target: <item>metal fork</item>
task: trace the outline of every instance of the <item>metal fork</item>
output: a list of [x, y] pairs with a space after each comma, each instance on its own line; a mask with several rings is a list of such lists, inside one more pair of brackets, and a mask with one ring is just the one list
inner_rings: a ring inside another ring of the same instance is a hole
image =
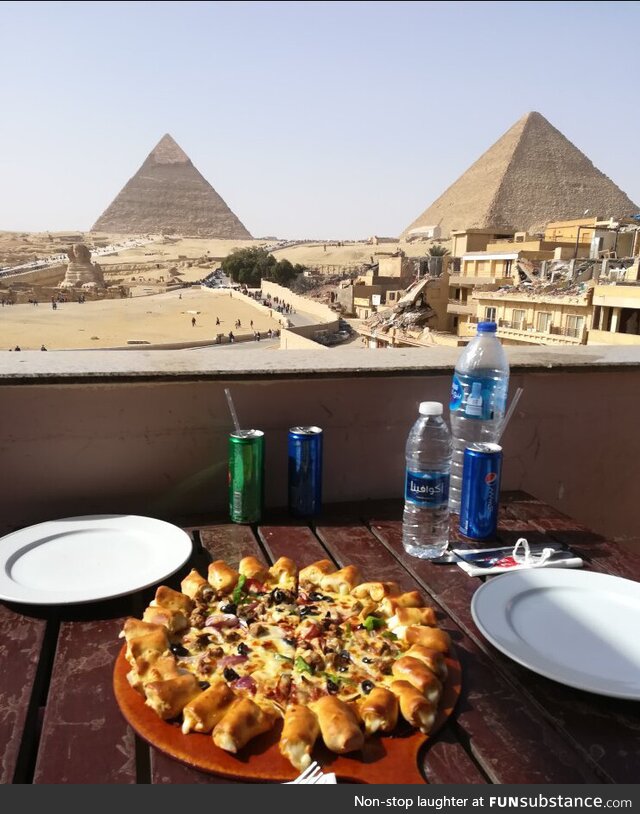
[[321, 768], [317, 762], [313, 761], [297, 778], [287, 784], [314, 784], [323, 774]]

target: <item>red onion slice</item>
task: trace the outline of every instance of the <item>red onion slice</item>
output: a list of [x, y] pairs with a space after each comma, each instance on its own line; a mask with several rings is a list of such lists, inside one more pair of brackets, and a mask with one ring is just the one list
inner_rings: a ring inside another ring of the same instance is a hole
[[237, 627], [239, 623], [238, 617], [233, 614], [213, 614], [206, 619], [205, 624], [207, 626], [224, 629], [229, 629]]
[[255, 680], [250, 676], [244, 676], [233, 682], [234, 689], [242, 690], [246, 690], [252, 693], [256, 693], [257, 687]]
[[223, 667], [238, 665], [247, 661], [247, 656], [237, 655], [222, 657], [218, 662], [218, 666]]

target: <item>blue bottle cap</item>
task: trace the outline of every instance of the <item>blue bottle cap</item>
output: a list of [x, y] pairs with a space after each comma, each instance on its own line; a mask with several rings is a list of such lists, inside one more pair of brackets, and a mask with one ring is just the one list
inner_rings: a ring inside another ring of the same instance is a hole
[[497, 330], [497, 323], [490, 321], [484, 321], [479, 323], [478, 322], [477, 331], [478, 334], [483, 333], [495, 333]]

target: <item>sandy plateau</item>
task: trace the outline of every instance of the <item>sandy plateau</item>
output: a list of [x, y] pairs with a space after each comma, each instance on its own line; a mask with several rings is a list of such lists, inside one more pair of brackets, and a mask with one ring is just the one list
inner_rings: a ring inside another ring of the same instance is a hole
[[[0, 296], [8, 300], [12, 296], [18, 303], [0, 308], [0, 349], [39, 349], [43, 343], [48, 350], [121, 347], [132, 341], [156, 344], [213, 341], [217, 333], [250, 334], [250, 320], [254, 322], [254, 329], [263, 332], [281, 327], [279, 323], [245, 301], [229, 297], [229, 291], [200, 288], [177, 288], [182, 284], [196, 283], [218, 268], [222, 259], [237, 247], [261, 246], [270, 249], [278, 260], [285, 258], [329, 274], [339, 269], [352, 268], [371, 261], [377, 253], [391, 254], [401, 246], [396, 243], [371, 244], [367, 242], [350, 243], [320, 242], [284, 246], [274, 239], [250, 240], [222, 240], [166, 237], [147, 235], [145, 244], [92, 258], [101, 265], [107, 286], [124, 286], [129, 296], [125, 298], [110, 298], [78, 304], [75, 290], [65, 293], [70, 301], [59, 304], [55, 311], [51, 306], [51, 296], [57, 292], [57, 283], [63, 279], [66, 266], [62, 261], [57, 267], [59, 278], [39, 285], [37, 270], [0, 279]], [[130, 236], [76, 232], [54, 233], [20, 233], [0, 232], [0, 264], [5, 268], [62, 254], [73, 243], [84, 243], [92, 249], [123, 244]], [[402, 243], [401, 248], [409, 255], [424, 254], [424, 245]], [[241, 319], [242, 329], [235, 330], [235, 319]], [[28, 298], [38, 299], [37, 307], [28, 303]], [[197, 325], [193, 328], [190, 321], [195, 315]], [[216, 316], [222, 324], [216, 326]]]
[[[229, 297], [229, 290], [217, 292], [208, 289], [190, 288], [163, 294], [119, 300], [106, 300], [81, 304], [74, 301], [61, 304], [54, 311], [50, 303], [42, 302], [38, 306], [19, 304], [2, 308], [0, 312], [0, 349], [11, 350], [17, 345], [23, 350], [39, 350], [43, 343], [47, 350], [122, 347], [132, 340], [153, 343], [179, 343], [213, 341], [217, 333], [228, 334], [230, 330], [238, 337], [251, 333], [250, 320], [254, 323], [254, 330], [264, 332], [281, 327], [277, 321], [237, 296]], [[242, 329], [234, 328], [236, 319], [241, 319]], [[194, 316], [197, 320], [194, 328], [190, 322]], [[220, 319], [221, 325], [216, 327], [216, 317]]]

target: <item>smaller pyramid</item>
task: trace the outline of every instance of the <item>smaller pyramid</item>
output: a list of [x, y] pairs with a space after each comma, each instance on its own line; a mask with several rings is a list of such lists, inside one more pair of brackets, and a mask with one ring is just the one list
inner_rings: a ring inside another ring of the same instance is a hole
[[419, 227], [440, 226], [442, 236], [447, 237], [453, 229], [492, 228], [501, 230], [534, 231], [543, 228], [549, 221], [581, 218], [587, 208], [593, 216], [620, 217], [637, 213], [640, 208], [559, 131], [538, 112], [530, 112], [517, 121], [513, 126], [403, 232], [403, 237]]
[[109, 232], [124, 234], [159, 233], [168, 233], [194, 237], [229, 239], [251, 239], [250, 233], [205, 178], [199, 172], [186, 154], [169, 134], [165, 134], [148, 156], [136, 174], [129, 180], [110, 205], [92, 227], [92, 231]]

